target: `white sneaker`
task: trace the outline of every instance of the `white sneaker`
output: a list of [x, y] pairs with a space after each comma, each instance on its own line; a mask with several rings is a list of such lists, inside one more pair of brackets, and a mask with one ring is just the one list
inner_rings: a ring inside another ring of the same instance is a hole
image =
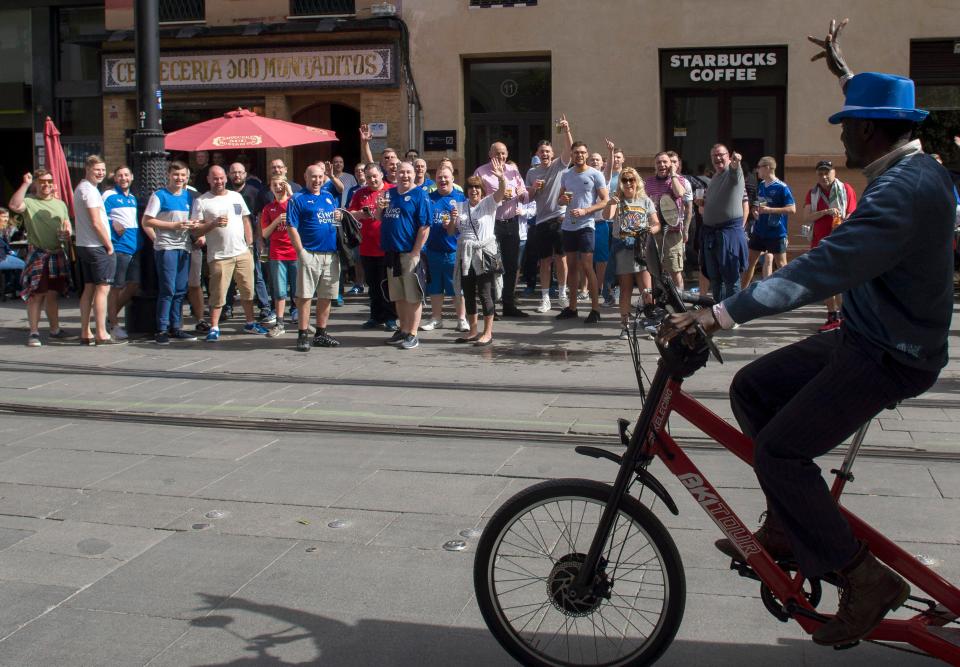
[[543, 295], [540, 305], [536, 309], [536, 313], [548, 313], [551, 309], [551, 303], [549, 295]]
[[128, 339], [128, 335], [124, 328], [119, 325], [115, 325], [111, 331], [111, 334], [114, 339], [120, 340], [124, 340]]
[[443, 328], [443, 323], [442, 319], [433, 319], [422, 325], [421, 324], [420, 329], [424, 331], [430, 331]]
[[561, 309], [568, 308], [570, 304], [569, 303], [568, 293], [564, 292], [559, 295], [559, 304]]
[[470, 329], [469, 324], [466, 319], [460, 319], [454, 331], [461, 332], [468, 332]]

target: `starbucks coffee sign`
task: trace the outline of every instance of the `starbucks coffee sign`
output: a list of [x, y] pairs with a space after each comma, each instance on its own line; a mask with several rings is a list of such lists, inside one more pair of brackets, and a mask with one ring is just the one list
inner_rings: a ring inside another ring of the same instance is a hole
[[700, 88], [786, 86], [787, 62], [787, 47], [731, 47], [724, 48], [690, 49], [672, 49], [660, 51], [660, 64], [661, 86], [667, 88]]

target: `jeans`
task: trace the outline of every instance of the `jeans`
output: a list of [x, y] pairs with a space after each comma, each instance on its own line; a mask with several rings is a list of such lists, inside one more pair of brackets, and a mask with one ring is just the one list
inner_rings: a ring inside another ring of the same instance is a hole
[[370, 318], [379, 323], [397, 319], [395, 308], [387, 293], [387, 266], [385, 257], [361, 256], [366, 281], [369, 286]]
[[734, 414], [745, 434], [753, 439], [755, 451], [754, 468], [773, 516], [783, 525], [802, 571], [809, 579], [837, 570], [849, 563], [858, 551], [858, 544], [813, 459], [832, 450], [886, 406], [921, 393], [933, 385], [939, 372], [915, 369], [896, 362], [889, 355], [844, 327], [833, 332], [815, 335], [761, 357], [738, 371], [731, 385], [730, 394]]
[[0, 271], [22, 271], [25, 267], [25, 263], [23, 259], [13, 254], [7, 254], [0, 262]]
[[520, 247], [518, 217], [507, 220], [495, 220], [494, 233], [498, 243], [504, 267], [503, 280], [502, 300], [504, 308], [515, 308], [515, 291], [518, 274]]
[[190, 253], [185, 250], [177, 250], [167, 249], [154, 251], [154, 255], [158, 281], [157, 306], [157, 332], [164, 332], [171, 330], [176, 331], [182, 329], [182, 305], [187, 292], [190, 262]]

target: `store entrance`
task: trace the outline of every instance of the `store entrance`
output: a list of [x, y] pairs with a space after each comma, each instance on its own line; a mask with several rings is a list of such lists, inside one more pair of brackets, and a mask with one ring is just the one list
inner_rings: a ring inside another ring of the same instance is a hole
[[[346, 172], [352, 173], [353, 167], [361, 160], [359, 140], [360, 112], [354, 108], [339, 104], [325, 102], [312, 105], [295, 113], [292, 118], [294, 122], [334, 131], [339, 139], [335, 142], [324, 142], [293, 147], [293, 170], [290, 175], [300, 183], [307, 166], [318, 161], [329, 161], [334, 155], [341, 155], [344, 159]], [[380, 157], [374, 154], [374, 159]]]
[[742, 154], [746, 172], [752, 171], [761, 156], [772, 155], [782, 166], [785, 149], [785, 88], [773, 88], [727, 89], [716, 90], [674, 89], [665, 91], [664, 146], [677, 151], [684, 161], [685, 170], [694, 174], [701, 174], [711, 167], [709, 160], [710, 148], [717, 143], [722, 143]]
[[0, 129], [0, 144], [4, 148], [0, 162], [0, 206], [6, 206], [12, 195], [21, 185], [24, 174], [33, 169], [33, 134], [30, 128], [22, 128], [20, 129]]

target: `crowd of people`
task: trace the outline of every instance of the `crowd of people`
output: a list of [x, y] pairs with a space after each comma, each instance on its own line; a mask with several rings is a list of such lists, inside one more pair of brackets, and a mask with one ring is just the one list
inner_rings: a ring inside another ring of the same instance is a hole
[[[140, 289], [142, 264], [156, 273], [156, 343], [221, 339], [221, 323], [234, 317], [235, 300], [239, 297], [243, 333], [277, 338], [296, 325], [296, 350], [340, 346], [328, 330], [332, 308], [343, 304], [344, 294], [368, 294], [369, 314], [363, 329], [383, 328], [392, 335], [384, 342], [408, 350], [419, 346], [418, 332], [445, 328], [445, 299], [451, 300], [456, 343], [486, 346], [493, 343], [494, 320], [530, 316], [518, 306], [518, 292], [540, 299], [535, 312], [570, 320], [593, 326], [601, 321], [601, 304], [619, 309], [620, 336], [626, 338], [636, 294], [649, 305], [653, 270], [665, 271], [682, 290], [689, 254], [696, 258], [701, 290], [721, 301], [751, 282], [758, 264], [763, 278], [787, 263], [787, 217], [798, 212], [790, 187], [776, 177], [777, 161], [768, 155], [758, 161], [754, 180], [739, 154], [718, 143], [710, 151], [711, 170], [701, 175], [684, 174], [679, 154], [663, 150], [654, 157], [651, 175], [642, 179], [637, 166], [626, 166], [623, 151], [607, 138], [602, 154], [575, 140], [569, 123], [564, 116], [555, 124], [562, 145], [540, 140], [527, 174], [521, 174], [502, 141], [491, 144], [488, 160], [460, 184], [452, 161], [442, 158], [430, 177], [427, 162], [411, 150], [403, 161], [392, 147], [373, 159], [369, 127], [359, 128], [363, 161], [349, 174], [342, 157], [310, 165], [297, 184], [281, 159], [271, 160], [266, 182], [250, 175], [242, 162], [224, 165], [201, 152], [196, 155], [196, 174], [182, 160], [169, 162], [166, 185], [141, 203], [132, 193], [132, 169], [121, 165], [111, 171], [97, 155], [87, 157], [84, 176], [74, 192], [74, 219], [56, 193], [52, 175], [43, 169], [27, 175], [0, 216], [4, 227], [11, 211], [18, 217], [28, 243], [22, 260], [5, 244], [0, 270], [19, 272], [20, 296], [26, 301], [29, 324], [28, 346], [41, 346], [40, 315], [45, 308], [52, 338], [62, 338], [56, 300], [69, 290], [74, 257], [82, 280], [79, 341], [86, 345], [115, 345], [128, 339], [119, 315]], [[817, 181], [805, 196], [801, 219], [814, 247], [856, 209], [856, 195], [826, 159], [816, 165]], [[840, 326], [840, 296], [828, 298], [825, 331]], [[152, 242], [152, 262], [143, 262], [144, 238]], [[184, 300], [195, 320], [189, 329], [184, 324]]]

